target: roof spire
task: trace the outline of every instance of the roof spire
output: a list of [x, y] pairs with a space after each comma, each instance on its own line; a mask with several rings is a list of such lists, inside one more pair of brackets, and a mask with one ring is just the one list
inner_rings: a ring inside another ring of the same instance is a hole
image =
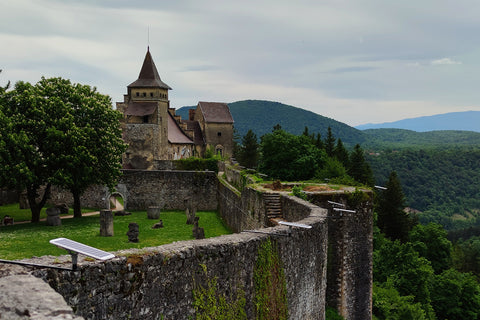
[[147, 50], [149, 53], [149, 27], [148, 25], [147, 34]]
[[156, 67], [154, 63], [151, 55], [149, 51], [149, 47], [148, 45], [146, 55], [139, 75], [137, 80], [129, 85], [128, 87], [157, 87], [166, 89], [171, 90], [169, 86], [161, 80]]

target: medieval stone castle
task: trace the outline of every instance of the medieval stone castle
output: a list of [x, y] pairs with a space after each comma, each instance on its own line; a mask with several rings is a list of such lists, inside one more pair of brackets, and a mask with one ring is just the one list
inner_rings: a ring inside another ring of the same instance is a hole
[[[28, 315], [37, 312], [32, 302], [37, 302], [46, 319], [58, 318], [67, 319], [192, 319], [197, 316], [194, 291], [215, 281], [214, 298], [234, 302], [243, 297], [245, 319], [255, 319], [257, 314], [256, 291], [261, 268], [256, 267], [260, 256], [266, 254], [265, 244], [270, 243], [269, 253], [278, 257], [279, 265], [264, 271], [269, 276], [285, 274], [272, 283], [267, 305], [287, 308], [289, 320], [304, 319], [325, 320], [327, 306], [334, 308], [347, 320], [372, 320], [373, 193], [369, 190], [348, 187], [306, 193], [308, 202], [291, 195], [289, 191], [277, 191], [260, 185], [236, 165], [219, 162], [219, 173], [211, 171], [186, 171], [159, 168], [161, 162], [193, 156], [202, 156], [208, 148], [225, 156], [232, 154], [233, 120], [226, 103], [199, 102], [195, 110], [190, 110], [189, 120], [181, 120], [170, 106], [168, 92], [171, 88], [161, 80], [148, 50], [138, 79], [127, 87], [128, 91], [117, 107], [122, 113], [123, 136], [129, 146], [123, 158], [124, 171], [114, 191], [104, 186], [93, 186], [82, 195], [82, 204], [87, 207], [109, 209], [112, 192], [123, 197], [125, 209], [143, 211], [152, 206], [167, 210], [186, 210], [193, 205], [197, 211], [217, 211], [225, 223], [235, 233], [214, 238], [181, 241], [156, 247], [115, 251], [115, 257], [107, 261], [99, 261], [80, 256], [76, 270], [56, 267], [71, 265], [70, 257], [46, 256], [27, 260], [54, 267], [29, 269], [18, 266], [0, 267], [0, 288], [9, 288], [3, 292], [5, 301], [26, 301]], [[279, 209], [280, 220], [295, 222], [289, 226], [272, 225], [269, 210], [272, 206]], [[71, 194], [58, 192], [53, 200], [59, 203], [72, 203]], [[11, 311], [0, 303], [0, 313], [24, 311], [18, 303]], [[285, 287], [284, 299], [276, 299], [276, 292]], [[56, 307], [54, 311], [47, 309], [45, 305]]]
[[149, 50], [147, 52], [138, 79], [129, 85], [123, 102], [117, 102], [117, 110], [123, 113], [122, 124], [124, 141], [129, 145], [123, 159], [124, 169], [156, 169], [155, 162], [161, 160], [174, 160], [196, 156], [203, 156], [208, 149], [223, 156], [231, 155], [233, 147], [233, 118], [226, 103], [212, 102], [198, 102], [196, 109], [189, 109], [189, 120], [183, 120], [175, 114], [175, 108], [171, 108], [168, 92], [172, 88], [162, 81]]

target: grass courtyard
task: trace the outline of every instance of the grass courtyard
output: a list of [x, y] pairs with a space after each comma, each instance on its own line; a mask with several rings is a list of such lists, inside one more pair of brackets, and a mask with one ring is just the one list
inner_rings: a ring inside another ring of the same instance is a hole
[[[62, 225], [56, 227], [46, 226], [45, 222], [17, 224], [10, 226], [0, 226], [0, 259], [13, 260], [28, 258], [35, 256], [52, 255], [57, 256], [67, 254], [66, 251], [50, 244], [49, 240], [60, 237], [64, 237], [107, 251], [113, 251], [131, 248], [139, 248], [162, 245], [176, 241], [193, 239], [192, 225], [186, 225], [186, 214], [182, 211], [169, 211], [161, 212], [160, 217], [163, 221], [164, 228], [152, 229], [152, 225], [159, 221], [148, 219], [146, 211], [138, 211], [129, 216], [114, 216], [114, 237], [100, 237], [99, 215], [87, 216], [77, 219], [62, 219]], [[204, 228], [206, 238], [219, 236], [225, 234], [230, 234], [231, 232], [216, 212], [208, 211], [200, 211], [196, 213], [199, 218], [199, 226]], [[128, 226], [132, 222], [139, 224], [139, 243], [130, 243], [127, 236]], [[1, 218], [6, 214], [0, 211]], [[19, 221], [16, 216], [14, 221]]]

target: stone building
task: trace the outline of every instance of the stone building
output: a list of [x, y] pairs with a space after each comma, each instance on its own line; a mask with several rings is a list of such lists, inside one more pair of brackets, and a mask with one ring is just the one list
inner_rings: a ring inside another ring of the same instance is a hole
[[216, 152], [226, 157], [231, 156], [233, 149], [233, 120], [227, 104], [215, 102], [199, 102], [195, 110], [190, 110], [189, 120], [183, 120], [175, 114], [175, 108], [171, 108], [168, 94], [171, 87], [162, 81], [156, 67], [149, 50], [147, 51], [138, 79], [129, 85], [123, 102], [117, 102], [117, 108], [123, 115], [121, 120], [124, 140], [128, 144], [128, 148], [123, 157], [124, 168], [137, 169], [155, 169], [155, 162], [161, 160], [174, 160], [196, 156], [203, 156], [207, 148], [211, 148]]

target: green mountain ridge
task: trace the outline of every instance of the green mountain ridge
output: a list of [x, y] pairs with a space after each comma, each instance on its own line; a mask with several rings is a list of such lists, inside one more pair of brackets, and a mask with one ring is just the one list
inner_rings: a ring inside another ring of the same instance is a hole
[[[419, 148], [473, 146], [480, 147], [480, 133], [471, 131], [445, 130], [422, 132], [418, 132], [405, 129], [374, 129], [360, 130], [336, 120], [296, 107], [277, 102], [261, 100], [245, 100], [228, 103], [230, 110], [235, 121], [234, 125], [240, 137], [244, 136], [250, 128], [256, 134], [258, 138], [272, 131], [274, 126], [278, 124], [286, 131], [296, 135], [301, 134], [307, 126], [310, 134], [320, 133], [324, 139], [327, 134], [328, 127], [331, 127], [332, 131], [336, 138], [340, 138], [349, 148], [358, 143], [365, 149], [381, 150], [387, 148]], [[187, 106], [179, 109], [175, 112], [184, 119], [188, 119], [188, 110], [196, 106]]]
[[[277, 102], [258, 100], [245, 100], [231, 103], [228, 103], [231, 113], [235, 122], [234, 126], [240, 136], [244, 136], [250, 128], [259, 138], [265, 134], [272, 132], [274, 126], [280, 124], [282, 129], [293, 134], [298, 135], [302, 133], [307, 126], [310, 133], [320, 133], [323, 138], [326, 137], [329, 125], [337, 138], [341, 138], [344, 143], [352, 146], [357, 143], [362, 143], [366, 141], [366, 135], [361, 131], [336, 120], [319, 115], [313, 112], [292, 106]], [[181, 107], [176, 112], [177, 115], [181, 115], [184, 120], [188, 117], [188, 109], [195, 108], [195, 106]]]
[[[420, 132], [403, 129], [375, 129], [359, 130], [338, 121], [295, 107], [276, 102], [257, 100], [245, 100], [228, 104], [235, 122], [235, 127], [240, 137], [244, 136], [250, 128], [258, 137], [271, 132], [275, 124], [280, 124], [284, 130], [297, 135], [302, 134], [307, 125], [310, 134], [320, 133], [325, 140], [329, 125], [335, 137], [341, 138], [347, 147], [351, 148], [358, 143], [367, 151], [366, 159], [373, 169], [377, 184], [383, 185], [391, 171], [397, 171], [407, 200], [406, 205], [425, 213], [420, 217], [423, 222], [432, 221], [438, 222], [451, 230], [480, 224], [480, 193], [477, 186], [480, 181], [480, 133], [471, 131], [445, 130]], [[176, 112], [184, 118], [188, 118], [188, 109], [193, 107], [183, 107]]]
[[480, 133], [471, 131], [449, 130], [440, 130], [436, 131], [420, 132], [404, 129], [385, 128], [383, 129], [367, 129], [362, 131], [368, 135], [367, 141], [363, 146], [366, 148], [381, 149], [398, 149], [447, 147], [451, 148], [466, 147], [480, 147]]

